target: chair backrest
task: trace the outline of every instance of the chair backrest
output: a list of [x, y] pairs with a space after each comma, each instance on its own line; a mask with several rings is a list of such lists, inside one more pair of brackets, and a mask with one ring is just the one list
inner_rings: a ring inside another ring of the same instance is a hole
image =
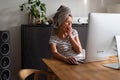
[[25, 80], [28, 76], [34, 73], [34, 80], [38, 80], [40, 74], [48, 74], [46, 71], [34, 69], [22, 69], [19, 71], [19, 75], [21, 79], [21, 80]]
[[26, 78], [32, 74], [34, 74], [34, 80], [38, 80], [39, 79], [39, 75], [44, 74], [48, 75], [48, 78], [46, 79], [50, 80], [54, 80], [55, 78], [55, 76], [53, 72], [44, 71], [44, 70], [30, 69], [21, 69], [19, 72], [19, 76], [21, 80], [25, 80]]

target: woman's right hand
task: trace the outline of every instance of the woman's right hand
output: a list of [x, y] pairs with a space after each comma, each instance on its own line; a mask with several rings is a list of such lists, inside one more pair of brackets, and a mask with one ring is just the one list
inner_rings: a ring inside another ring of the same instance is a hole
[[69, 64], [74, 64], [72, 65], [77, 64], [78, 64], [78, 63], [74, 57], [67, 57], [65, 61]]

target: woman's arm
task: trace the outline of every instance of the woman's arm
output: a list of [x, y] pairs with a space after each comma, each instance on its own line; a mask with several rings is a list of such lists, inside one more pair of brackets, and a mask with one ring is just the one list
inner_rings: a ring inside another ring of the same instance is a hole
[[73, 38], [72, 36], [69, 36], [70, 40], [71, 43], [74, 51], [79, 54], [80, 53], [82, 52], [82, 47], [78, 36], [77, 36]]
[[66, 59], [66, 57], [61, 54], [57, 51], [56, 45], [51, 43], [50, 46], [51, 51], [53, 55], [53, 57], [63, 61], [67, 60]]
[[77, 64], [75, 58], [73, 57], [66, 57], [61, 54], [57, 51], [56, 45], [51, 43], [50, 46], [52, 53], [54, 58], [58, 59], [70, 64]]
[[74, 37], [73, 37], [72, 33], [73, 31], [72, 27], [69, 27], [67, 30], [68, 35], [71, 43], [74, 51], [79, 54], [80, 53], [82, 52], [82, 48], [78, 35]]

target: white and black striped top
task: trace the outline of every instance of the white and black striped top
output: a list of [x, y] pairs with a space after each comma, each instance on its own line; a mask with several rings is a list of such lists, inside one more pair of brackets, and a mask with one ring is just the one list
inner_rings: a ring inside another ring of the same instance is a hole
[[[72, 48], [72, 44], [71, 44], [68, 36], [66, 39], [61, 39], [56, 35], [51, 35], [50, 37], [49, 44], [51, 44], [51, 43], [56, 45], [58, 52], [63, 55], [67, 57], [72, 56], [77, 56], [77, 54], [79, 57], [79, 54], [76, 53]], [[72, 36], [73, 34], [73, 38], [74, 37], [78, 36], [78, 34], [77, 30], [73, 29]]]

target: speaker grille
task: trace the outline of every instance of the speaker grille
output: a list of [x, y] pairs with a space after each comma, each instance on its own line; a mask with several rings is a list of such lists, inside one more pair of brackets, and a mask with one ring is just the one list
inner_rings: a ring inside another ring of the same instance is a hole
[[10, 71], [6, 69], [5, 71], [4, 69], [1, 73], [1, 77], [0, 80], [10, 80]]
[[9, 67], [10, 65], [10, 61], [11, 63], [10, 58], [11, 57], [5, 56], [1, 58], [0, 62], [0, 66], [4, 69]]
[[1, 36], [1, 40], [4, 42], [7, 42], [9, 40], [9, 36], [8, 32], [2, 32]]
[[8, 43], [3, 43], [0, 48], [0, 51], [2, 55], [7, 55], [8, 54], [10, 50], [9, 45]]

